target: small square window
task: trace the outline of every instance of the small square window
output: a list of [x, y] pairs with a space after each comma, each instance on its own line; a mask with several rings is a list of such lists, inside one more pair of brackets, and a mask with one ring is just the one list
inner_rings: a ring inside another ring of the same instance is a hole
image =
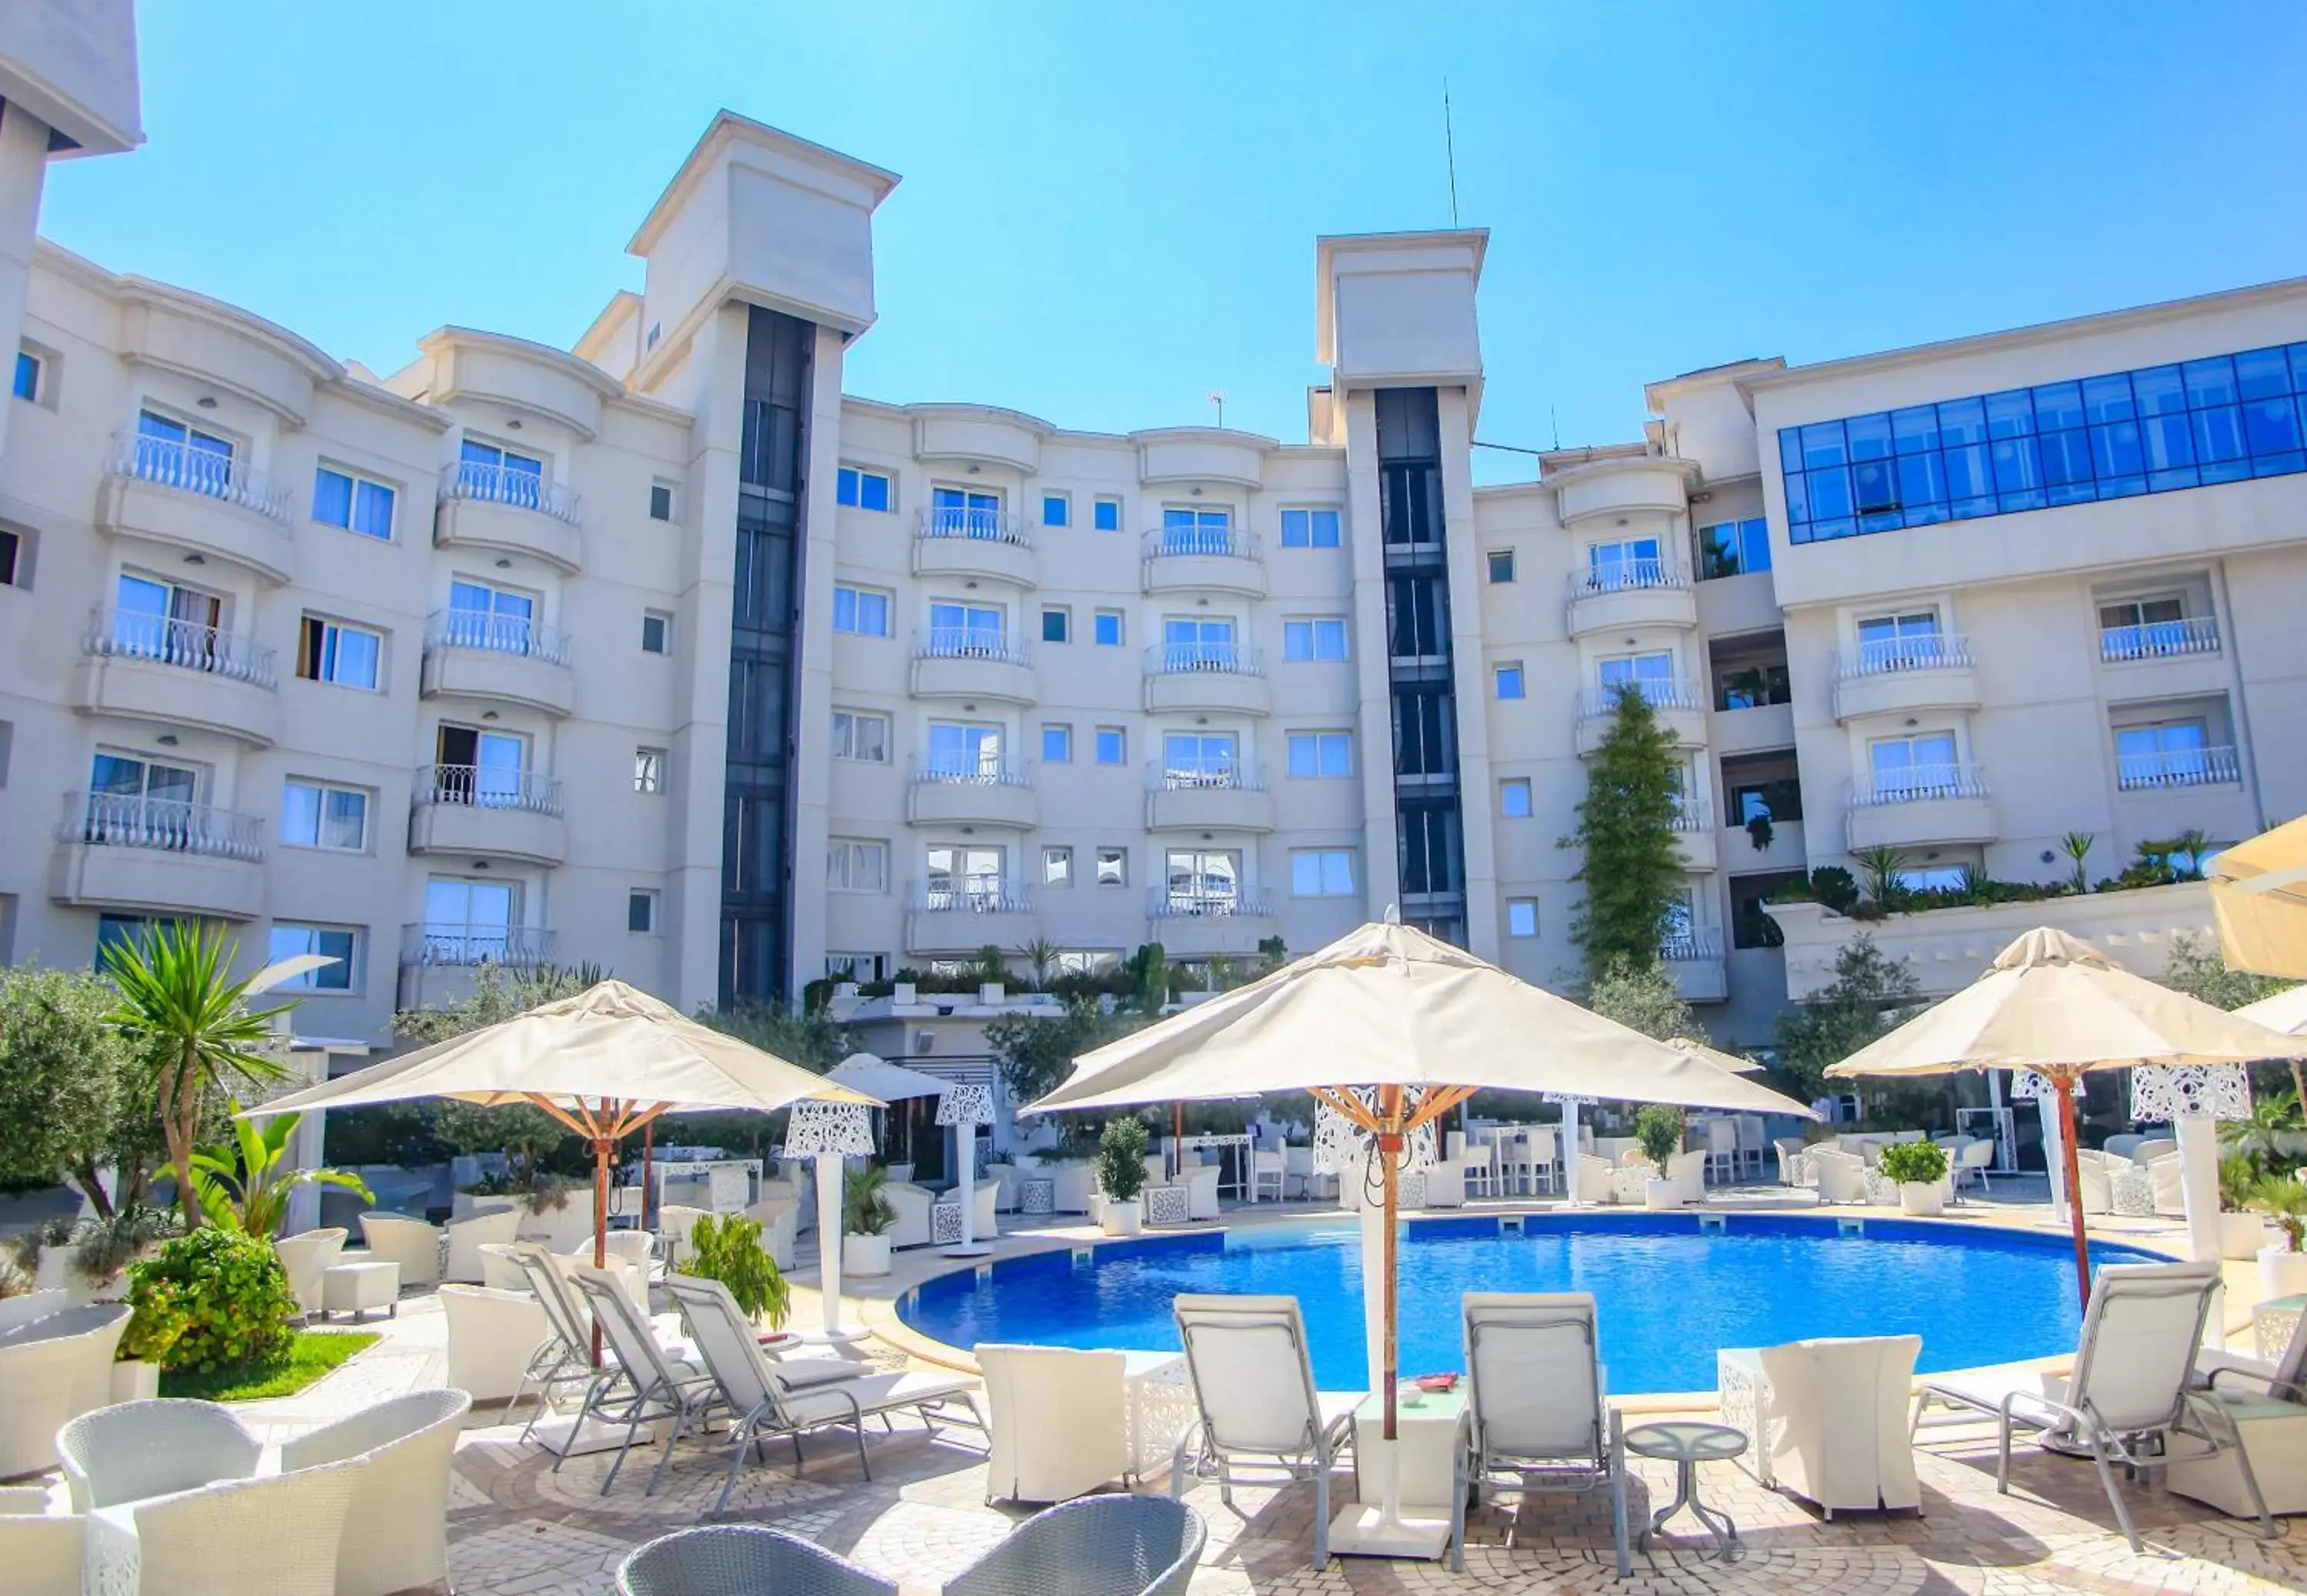
[[280, 983], [280, 990], [327, 993], [350, 993], [356, 990], [362, 934], [357, 928], [275, 922], [269, 934], [268, 960], [273, 962], [303, 955], [316, 955], [330, 962]]
[[835, 591], [833, 628], [836, 633], [886, 637], [892, 636], [892, 595], [885, 591], [836, 585]]
[[1524, 697], [1523, 667], [1518, 662], [1497, 666], [1494, 670], [1495, 696], [1498, 700], [1519, 700]]
[[669, 483], [656, 482], [650, 486], [648, 502], [648, 514], [651, 519], [670, 523], [673, 518], [673, 489]]
[[1121, 525], [1121, 502], [1119, 499], [1101, 497], [1093, 501], [1093, 510], [1094, 529], [1101, 532], [1119, 532]]
[[836, 499], [839, 505], [878, 512], [888, 512], [894, 504], [894, 486], [892, 479], [885, 474], [852, 467], [844, 466], [837, 469]]
[[629, 893], [628, 932], [638, 935], [653, 935], [656, 933], [659, 894], [656, 891], [635, 889]]
[[832, 757], [863, 763], [887, 764], [890, 762], [892, 721], [888, 715], [877, 713], [836, 709], [832, 716]]
[[31, 403], [39, 403], [42, 399], [47, 363], [38, 355], [27, 350], [20, 350], [17, 354], [13, 377], [13, 393], [15, 397]]
[[1072, 883], [1072, 849], [1068, 846], [1043, 846], [1042, 852], [1042, 883], [1045, 887], [1069, 887]]
[[391, 536], [396, 491], [391, 486], [349, 471], [323, 465], [317, 468], [312, 499], [313, 520], [389, 542]]
[[1126, 886], [1128, 883], [1128, 850], [1124, 848], [1100, 847], [1096, 851], [1096, 884], [1102, 886]]
[[641, 644], [644, 652], [658, 654], [669, 654], [673, 617], [661, 611], [646, 611], [642, 622]]
[[1538, 904], [1535, 899], [1523, 898], [1507, 900], [1507, 926], [1509, 937], [1530, 938], [1538, 935]]
[[1094, 641], [1097, 645], [1118, 647], [1122, 645], [1124, 639], [1124, 616], [1119, 610], [1098, 610], [1094, 618]]
[[1531, 783], [1528, 778], [1510, 778], [1499, 782], [1501, 814], [1505, 818], [1530, 818], [1533, 813]]
[[1069, 606], [1051, 605], [1043, 607], [1042, 617], [1042, 641], [1052, 644], [1065, 644], [1070, 641], [1070, 610]]
[[1068, 495], [1061, 493], [1047, 493], [1042, 496], [1042, 521], [1044, 526], [1053, 528], [1065, 528], [1070, 525], [1070, 500]]
[[1515, 581], [1515, 553], [1511, 550], [1495, 550], [1487, 552], [1488, 580], [1492, 584], [1508, 584]]
[[1042, 727], [1041, 758], [1044, 764], [1069, 764], [1073, 757], [1072, 730], [1071, 725], [1051, 723]]
[[1342, 661], [1348, 658], [1346, 621], [1342, 619], [1320, 618], [1302, 619], [1284, 619], [1284, 659], [1289, 661]]
[[665, 789], [666, 752], [659, 748], [643, 747], [635, 750], [633, 768], [633, 789], [637, 793], [659, 794]]
[[1114, 727], [1100, 727], [1096, 732], [1096, 762], [1102, 765], [1120, 765], [1126, 763], [1126, 734], [1124, 729]]

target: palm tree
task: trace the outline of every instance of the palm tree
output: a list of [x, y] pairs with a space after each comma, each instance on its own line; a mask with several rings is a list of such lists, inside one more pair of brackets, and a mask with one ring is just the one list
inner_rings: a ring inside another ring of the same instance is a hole
[[104, 970], [121, 993], [108, 1020], [152, 1058], [158, 1079], [158, 1112], [178, 1188], [178, 1199], [187, 1231], [202, 1223], [193, 1173], [203, 1101], [229, 1080], [262, 1084], [279, 1081], [288, 1074], [272, 1022], [295, 1005], [252, 1011], [246, 1000], [332, 960], [304, 954], [267, 967], [251, 977], [236, 980], [229, 972], [237, 947], [205, 923], [183, 927], [163, 924], [133, 943], [108, 944], [104, 951]]
[[2089, 890], [2085, 861], [2095, 841], [2095, 834], [2087, 832], [2069, 831], [2061, 837], [2061, 847], [2073, 863], [2072, 884], [2076, 892], [2082, 893]]

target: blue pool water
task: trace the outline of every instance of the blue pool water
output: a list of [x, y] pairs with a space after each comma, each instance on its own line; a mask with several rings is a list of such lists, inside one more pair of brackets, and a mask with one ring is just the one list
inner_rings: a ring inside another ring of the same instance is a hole
[[[1405, 1376], [1462, 1368], [1458, 1301], [1462, 1291], [1585, 1291], [1595, 1295], [1610, 1389], [1619, 1394], [1712, 1389], [1717, 1348], [1765, 1345], [1805, 1337], [1915, 1333], [1924, 1337], [1918, 1369], [1929, 1372], [2071, 1352], [2081, 1323], [2070, 1245], [2063, 1237], [1875, 1219], [1858, 1226], [1831, 1218], [1729, 1214], [1704, 1230], [1697, 1215], [1531, 1216], [1522, 1234], [1504, 1230], [1494, 1216], [1411, 1222], [1400, 1253], [1400, 1365]], [[923, 1334], [963, 1348], [982, 1341], [1130, 1349], [1176, 1349], [1170, 1300], [1181, 1291], [1293, 1293], [1307, 1318], [1316, 1381], [1325, 1388], [1359, 1388], [1365, 1381], [1359, 1242], [1351, 1219], [1101, 1245], [1090, 1260], [1063, 1251], [999, 1263], [984, 1279], [967, 1269], [928, 1282], [900, 1302], [903, 1320]], [[2157, 1255], [2117, 1246], [2094, 1246], [2094, 1263], [2157, 1261]]]

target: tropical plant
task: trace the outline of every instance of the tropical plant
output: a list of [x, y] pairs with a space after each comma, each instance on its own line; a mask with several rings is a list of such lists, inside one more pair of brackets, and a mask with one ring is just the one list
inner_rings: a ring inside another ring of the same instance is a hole
[[2219, 1160], [2217, 1174], [2221, 1208], [2224, 1211], [2237, 1212], [2246, 1209], [2260, 1176], [2260, 1168], [2249, 1157], [2240, 1154], [2229, 1154]]
[[690, 1234], [690, 1255], [679, 1266], [681, 1274], [720, 1281], [747, 1318], [766, 1322], [771, 1329], [782, 1328], [790, 1312], [790, 1292], [779, 1268], [759, 1242], [761, 1224], [739, 1213], [718, 1217], [708, 1214], [696, 1221]]
[[116, 1208], [110, 1215], [62, 1222], [61, 1243], [72, 1248], [72, 1271], [89, 1287], [100, 1289], [114, 1280], [149, 1248], [184, 1233], [180, 1215], [171, 1209], [141, 1202]]
[[2246, 1158], [2262, 1174], [2283, 1172], [2307, 1158], [2307, 1122], [2303, 1122], [2296, 1093], [2273, 1092], [2257, 1097], [2248, 1120], [2222, 1124], [2219, 1137], [2227, 1155]]
[[1867, 896], [1886, 907], [1895, 902], [1903, 892], [1900, 880], [1908, 863], [1907, 856], [1898, 849], [1886, 846], [1874, 846], [1857, 852], [1853, 856], [1865, 883]]
[[1825, 1087], [1824, 1071], [1893, 1028], [1898, 1012], [1921, 1001], [1919, 982], [1905, 961], [1886, 956], [1867, 935], [1855, 937], [1837, 953], [1834, 980], [1809, 1001], [1781, 1011], [1776, 1023], [1780, 1077], [1792, 1093], [1805, 1102], [1821, 1096]]
[[2069, 831], [2061, 836], [2060, 844], [2062, 849], [2073, 863], [2071, 883], [2073, 891], [2079, 894], [2088, 892], [2088, 880], [2086, 865], [2086, 859], [2096, 840], [2093, 833], [2079, 831]]
[[970, 972], [978, 986], [998, 985], [1006, 986], [1010, 977], [1005, 955], [998, 946], [989, 943], [979, 948]]
[[2268, 1216], [2284, 1237], [2288, 1250], [2294, 1253], [2307, 1251], [2307, 1185], [2291, 1174], [2272, 1174], [2263, 1177], [2253, 1189], [2248, 1202], [2249, 1208]]
[[1857, 879], [1848, 869], [1839, 866], [1825, 866], [1813, 869], [1807, 883], [1808, 895], [1831, 910], [1846, 915], [1859, 903], [1860, 894]]
[[1097, 1169], [1099, 1187], [1109, 1200], [1127, 1205], [1137, 1199], [1147, 1177], [1145, 1165], [1149, 1141], [1146, 1125], [1135, 1116], [1111, 1118], [1105, 1124], [1100, 1136]]
[[1285, 966], [1290, 960], [1285, 939], [1280, 934], [1259, 939], [1258, 951], [1268, 971], [1278, 969]]
[[1020, 951], [1027, 965], [1028, 977], [1034, 991], [1046, 991], [1054, 978], [1063, 950], [1059, 944], [1048, 939], [1036, 936], [1025, 943]]
[[299, 1169], [288, 1162], [287, 1143], [301, 1116], [291, 1112], [254, 1123], [237, 1118], [242, 1107], [236, 1099], [231, 1101], [234, 1148], [197, 1151], [193, 1156], [191, 1179], [207, 1223], [261, 1238], [270, 1238], [286, 1224], [290, 1193], [306, 1184], [326, 1185], [354, 1192], [364, 1203], [373, 1202], [373, 1194], [359, 1176], [333, 1169]]
[[2168, 858], [2171, 866], [2185, 880], [2203, 880], [2207, 858], [2215, 850], [2210, 835], [2200, 828], [2189, 828], [2172, 841]]
[[1899, 1184], [1934, 1184], [1946, 1176], [1950, 1164], [1944, 1149], [1935, 1142], [1925, 1139], [1887, 1143], [1881, 1149], [1878, 1166], [1884, 1178]]
[[1629, 684], [1619, 689], [1610, 721], [1587, 765], [1588, 790], [1578, 807], [1578, 829], [1562, 845], [1579, 848], [1583, 858], [1574, 878], [1584, 885], [1585, 898], [1571, 927], [1572, 938], [1582, 953], [1589, 976], [1599, 977], [1621, 958], [1641, 965], [1658, 960], [1667, 920], [1682, 891], [1686, 868], [1673, 829], [1682, 793], [1682, 771], [1673, 738], [1642, 691]]
[[1634, 1135], [1645, 1156], [1663, 1176], [1672, 1157], [1682, 1152], [1687, 1127], [1685, 1111], [1677, 1106], [1654, 1104], [1642, 1106], [1635, 1116]]
[[1623, 956], [1616, 960], [1589, 985], [1582, 1001], [1593, 1011], [1656, 1039], [1683, 1037], [1703, 1041], [1706, 1035], [1687, 1003], [1684, 1001], [1671, 972], [1656, 959], [1639, 964]]
[[1752, 848], [1758, 852], [1766, 851], [1772, 844], [1775, 836], [1773, 822], [1768, 814], [1759, 812], [1747, 818], [1744, 828], [1749, 837]]
[[[304, 957], [268, 966], [249, 977], [236, 979], [229, 973], [237, 948], [203, 921], [185, 926], [161, 924], [136, 941], [106, 945], [103, 968], [121, 994], [109, 1019], [134, 1043], [145, 1048], [157, 1065], [158, 1106], [170, 1165], [182, 1176], [192, 1168], [204, 1104], [209, 1094], [235, 1080], [268, 1085], [288, 1074], [272, 1021], [288, 1012], [293, 1003], [252, 1011], [246, 1001], [312, 967]], [[187, 1231], [202, 1223], [198, 1199], [190, 1178], [178, 1179], [178, 1199]]]
[[132, 1309], [150, 1312], [157, 1326], [180, 1312], [185, 1323], [161, 1361], [167, 1369], [209, 1371], [245, 1367], [274, 1355], [287, 1344], [298, 1306], [270, 1243], [243, 1233], [210, 1226], [165, 1241], [158, 1255], [130, 1268]]
[[1172, 997], [1173, 976], [1164, 948], [1157, 942], [1141, 944], [1123, 963], [1122, 971], [1127, 984], [1128, 1000], [1138, 1011], [1149, 1015], [1158, 1014]]
[[888, 1174], [885, 1166], [872, 1163], [862, 1169], [845, 1172], [843, 1191], [843, 1221], [845, 1233], [876, 1237], [885, 1233], [896, 1223], [896, 1213], [887, 1193]]

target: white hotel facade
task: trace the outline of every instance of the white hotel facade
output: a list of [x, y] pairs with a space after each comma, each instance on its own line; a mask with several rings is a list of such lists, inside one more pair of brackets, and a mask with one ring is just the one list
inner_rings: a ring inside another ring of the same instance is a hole
[[872, 220], [895, 175], [735, 115], [717, 117], [634, 235], [646, 290], [616, 294], [572, 351], [447, 325], [390, 376], [341, 362], [258, 315], [35, 241], [45, 164], [136, 143], [133, 56], [92, 11], [76, 47], [0, 53], [0, 337], [18, 349], [0, 442], [0, 960], [85, 965], [102, 940], [172, 917], [228, 922], [249, 960], [307, 948], [342, 959], [306, 995], [299, 1027], [352, 1038], [459, 989], [478, 960], [595, 961], [685, 1006], [783, 995], [839, 966], [865, 978], [1042, 941], [1093, 960], [1156, 940], [1176, 959], [1311, 947], [1391, 907], [1540, 983], [1574, 971], [1574, 811], [1615, 683], [1640, 682], [1685, 751], [1688, 917], [1669, 947], [1677, 980], [1727, 1042], [1767, 1043], [1787, 975], [1753, 905], [1792, 874], [1891, 844], [1919, 872], [2063, 876], [2062, 832], [2096, 832], [2093, 874], [2114, 874], [2139, 841], [2197, 828], [2223, 841], [2307, 809], [2306, 281], [1806, 367], [1753, 361], [1651, 383], [1642, 439], [1546, 456], [1537, 483], [1477, 489], [1470, 465], [1482, 392], [1479, 230], [1316, 240], [1313, 341], [1325, 368], [1299, 441], [1192, 426], [1089, 434], [986, 404], [888, 404], [844, 394], [845, 351], [874, 326]]

